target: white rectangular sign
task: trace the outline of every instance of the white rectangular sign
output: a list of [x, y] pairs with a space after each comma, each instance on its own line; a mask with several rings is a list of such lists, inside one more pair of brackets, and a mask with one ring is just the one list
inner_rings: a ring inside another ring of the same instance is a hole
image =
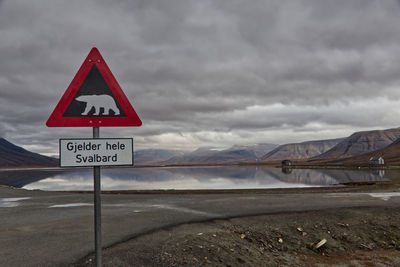
[[133, 166], [133, 138], [113, 139], [108, 139], [103, 138], [99, 139], [59, 139], [60, 153], [60, 167], [74, 167], [97, 166]]

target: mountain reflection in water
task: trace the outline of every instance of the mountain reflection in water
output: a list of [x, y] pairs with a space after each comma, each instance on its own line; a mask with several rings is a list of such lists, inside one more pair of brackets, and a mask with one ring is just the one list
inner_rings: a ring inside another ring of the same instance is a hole
[[[391, 180], [397, 178], [399, 173], [388, 171], [371, 171], [349, 170], [315, 169], [284, 169], [259, 166], [220, 166], [216, 167], [176, 167], [154, 168], [103, 168], [101, 174], [102, 190], [138, 190], [161, 189], [234, 189], [265, 188], [286, 188], [295, 187], [326, 186], [350, 182]], [[0, 184], [28, 189], [57, 190], [65, 191], [70, 190], [93, 190], [93, 174], [91, 169], [72, 169], [51, 171], [47, 170], [13, 171], [0, 171]]]

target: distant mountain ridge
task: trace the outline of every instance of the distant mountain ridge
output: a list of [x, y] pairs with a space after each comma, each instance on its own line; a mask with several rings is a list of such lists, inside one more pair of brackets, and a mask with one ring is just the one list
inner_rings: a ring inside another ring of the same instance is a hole
[[[159, 159], [152, 161], [155, 165], [201, 165], [224, 164], [255, 162], [267, 162], [280, 161], [284, 159], [297, 160], [305, 160], [311, 163], [319, 163], [335, 161], [338, 162], [344, 159], [361, 155], [375, 151], [379, 152], [382, 149], [390, 145], [400, 137], [400, 128], [392, 128], [394, 129], [363, 131], [354, 133], [347, 138], [307, 141], [306, 142], [285, 144], [280, 146], [272, 144], [260, 144], [249, 146], [245, 146], [235, 145], [228, 149], [222, 150], [218, 150], [210, 148], [200, 148], [192, 152], [181, 153], [163, 161]], [[396, 157], [395, 149], [394, 148], [389, 152], [385, 152]], [[364, 157], [361, 161], [365, 162]]]
[[[271, 144], [241, 145], [236, 145], [224, 150], [218, 150], [211, 148], [200, 148], [191, 152], [187, 152], [175, 150], [155, 149], [147, 149], [139, 150], [134, 152], [134, 159], [135, 165], [141, 166], [148, 165], [160, 166], [177, 165], [202, 165], [252, 163], [258, 162], [262, 163], [278, 161], [285, 159], [296, 160], [307, 162], [311, 164], [337, 163], [342, 164], [367, 164], [370, 157], [383, 156], [386, 162], [393, 162], [400, 163], [400, 128], [392, 128], [394, 129], [364, 131], [360, 132], [356, 132], [346, 138], [310, 141], [280, 145]], [[59, 160], [53, 157], [48, 157], [35, 153], [26, 150], [9, 142], [3, 138], [0, 138], [0, 167], [49, 167], [58, 166]]]
[[0, 138], [0, 167], [49, 167], [58, 166], [59, 162], [58, 159], [48, 157], [35, 153], [26, 150], [9, 142], [3, 138]]
[[356, 156], [381, 149], [391, 144], [395, 141], [400, 137], [400, 128], [392, 128], [394, 129], [363, 131], [354, 133], [339, 143], [328, 151], [322, 154], [311, 159], [310, 161], [324, 160], [335, 159], [342, 159]]
[[174, 157], [166, 161], [162, 162], [162, 164], [167, 165], [177, 165], [181, 164], [185, 165], [196, 164], [223, 164], [245, 162], [254, 162], [259, 160], [261, 156], [267, 153], [278, 146], [274, 144], [257, 144], [255, 145], [245, 146], [241, 146], [235, 145], [228, 149], [224, 150], [217, 150], [205, 148], [201, 148], [196, 150], [192, 152], [186, 153], [181, 156]]
[[[400, 162], [400, 138], [396, 140], [396, 141], [389, 145], [381, 149], [380, 149], [360, 155], [352, 157], [347, 158], [343, 160], [338, 160], [342, 163], [348, 165], [354, 164], [357, 165], [368, 165], [371, 157], [383, 157], [384, 160], [386, 164], [392, 164], [394, 163], [399, 164]], [[336, 161], [332, 161], [333, 164]]]
[[160, 162], [162, 162], [174, 157], [181, 156], [185, 153], [184, 152], [176, 150], [156, 149], [142, 149], [144, 150], [139, 150], [134, 152], [134, 161], [135, 165], [147, 165], [156, 164]]
[[286, 144], [282, 145], [271, 151], [262, 157], [262, 161], [270, 161], [287, 159], [292, 160], [301, 160], [311, 158], [315, 156], [319, 155], [327, 151], [336, 145], [345, 138], [339, 138], [337, 139], [320, 140], [301, 142], [303, 143], [294, 143]]

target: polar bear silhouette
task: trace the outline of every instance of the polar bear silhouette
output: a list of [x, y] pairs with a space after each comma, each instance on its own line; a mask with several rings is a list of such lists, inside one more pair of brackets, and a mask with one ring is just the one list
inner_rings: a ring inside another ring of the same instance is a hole
[[93, 115], [100, 115], [101, 109], [103, 109], [104, 110], [102, 115], [109, 115], [109, 111], [112, 110], [115, 114], [116, 115], [120, 115], [120, 111], [116, 105], [115, 100], [109, 95], [82, 95], [74, 99], [78, 101], [86, 103], [86, 107], [84, 111], [81, 115], [88, 115], [88, 114], [92, 109], [93, 108], [95, 109]]

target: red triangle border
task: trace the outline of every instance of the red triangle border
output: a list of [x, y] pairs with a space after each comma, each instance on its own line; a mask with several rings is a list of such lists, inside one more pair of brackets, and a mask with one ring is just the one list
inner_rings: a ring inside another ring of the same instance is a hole
[[[141, 126], [142, 122], [135, 111], [110, 70], [97, 48], [93, 47], [78, 71], [60, 100], [52, 113], [46, 123], [47, 127], [108, 127]], [[63, 117], [63, 115], [87, 76], [89, 72], [94, 64], [95, 64], [123, 110], [125, 111], [126, 117]]]

